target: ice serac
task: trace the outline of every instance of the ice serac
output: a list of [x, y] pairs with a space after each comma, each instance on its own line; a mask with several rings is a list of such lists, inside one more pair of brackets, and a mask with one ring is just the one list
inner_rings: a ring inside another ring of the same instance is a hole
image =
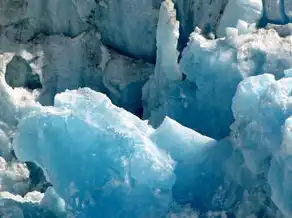
[[269, 74], [265, 74], [258, 76], [249, 78], [240, 83], [233, 102], [233, 107], [234, 116], [236, 121], [233, 125], [231, 134], [237, 147], [241, 150], [244, 158], [245, 164], [252, 173], [258, 178], [258, 182], [269, 184], [271, 191], [268, 192], [272, 200], [285, 217], [290, 217], [292, 213], [291, 200], [291, 189], [290, 184], [292, 176], [290, 168], [291, 162], [291, 121], [292, 109], [291, 104], [292, 78], [284, 78], [276, 81], [274, 76]]
[[239, 20], [242, 20], [247, 22], [248, 23], [256, 23], [261, 19], [263, 12], [263, 4], [262, 0], [230, 0], [227, 4], [224, 11], [219, 24], [216, 31], [216, 36], [221, 37], [225, 36], [225, 29], [228, 27], [236, 27], [237, 24]]
[[266, 18], [268, 22], [273, 23], [279, 24], [283, 24], [287, 22], [286, 15], [284, 9], [284, 0], [264, 0], [265, 16], [265, 20]]
[[[96, 215], [108, 217], [115, 217], [119, 214], [128, 217], [147, 217], [166, 212], [168, 207], [172, 200], [171, 189], [175, 181], [175, 176], [173, 172], [174, 164], [173, 160], [163, 152], [159, 150], [147, 136], [153, 130], [143, 121], [131, 114], [111, 104], [109, 99], [103, 94], [85, 88], [77, 91], [66, 92], [55, 96], [55, 108], [42, 108], [28, 115], [19, 126], [19, 131], [13, 141], [16, 155], [23, 161], [33, 161], [42, 167], [47, 178], [54, 186], [55, 190], [65, 201], [73, 213], [89, 217]], [[31, 137], [35, 138], [35, 144], [31, 143]], [[66, 159], [62, 158], [66, 154]]]
[[[177, 50], [178, 41], [179, 35], [179, 23], [176, 19], [176, 13], [173, 2], [170, 0], [165, 0], [161, 5], [159, 16], [159, 20], [157, 30], [157, 52], [155, 70], [154, 74], [150, 78], [143, 88], [143, 99], [144, 117], [148, 118], [150, 116], [153, 109], [160, 105], [161, 91], [174, 82], [182, 80], [182, 74], [180, 71], [178, 63], [178, 58], [179, 54]], [[154, 126], [161, 124], [158, 122], [150, 119], [150, 123]]]

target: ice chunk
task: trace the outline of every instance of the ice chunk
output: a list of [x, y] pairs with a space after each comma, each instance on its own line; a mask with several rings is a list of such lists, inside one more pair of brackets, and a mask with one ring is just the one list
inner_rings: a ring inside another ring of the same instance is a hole
[[292, 177], [289, 165], [291, 162], [290, 158], [291, 152], [291, 119], [292, 111], [291, 102], [292, 80], [290, 77], [281, 79], [276, 81], [273, 75], [265, 74], [258, 76], [249, 78], [240, 83], [233, 102], [233, 109], [235, 120], [236, 120], [232, 127], [232, 134], [235, 144], [241, 151], [244, 158], [245, 164], [253, 174], [257, 176], [258, 180], [269, 184], [271, 188], [271, 198], [275, 204], [286, 217], [290, 217], [292, 213], [291, 200], [291, 191], [290, 184]]
[[149, 81], [145, 85], [143, 88], [143, 99], [144, 117], [148, 118], [151, 114], [151, 110], [156, 107], [159, 103], [161, 91], [170, 83], [174, 81], [178, 81], [182, 79], [182, 74], [180, 70], [179, 71], [178, 58], [179, 53], [178, 53], [177, 49], [179, 34], [179, 23], [176, 19], [176, 13], [173, 2], [171, 0], [167, 0], [162, 3], [160, 10], [159, 19], [157, 30], [157, 56], [154, 75], [150, 77]]
[[[48, 180], [53, 184], [56, 191], [65, 201], [74, 213], [80, 213], [86, 217], [99, 214], [103, 216], [112, 217], [118, 214], [123, 214], [128, 217], [141, 217], [148, 216], [152, 213], [158, 214], [164, 212], [171, 201], [171, 189], [174, 183], [175, 177], [173, 173], [174, 164], [171, 158], [159, 150], [151, 140], [146, 135], [153, 131], [147, 124], [129, 113], [112, 105], [108, 99], [102, 94], [93, 92], [89, 89], [85, 88], [77, 91], [66, 92], [56, 96], [55, 108], [43, 108], [39, 111], [34, 112], [27, 116], [19, 126], [19, 131], [13, 142], [17, 157], [24, 161], [33, 161], [42, 167]], [[33, 137], [36, 143], [30, 142]], [[62, 158], [66, 154], [66, 159]], [[111, 202], [116, 202], [114, 206]]]
[[[0, 217], [12, 217], [19, 218], [26, 217], [31, 218], [54, 217], [65, 217], [65, 212], [64, 214], [63, 208], [57, 208], [60, 199], [54, 198], [49, 197], [52, 196], [51, 191], [48, 191], [44, 194], [39, 192], [33, 191], [34, 192], [29, 192], [23, 197], [19, 195], [14, 195], [8, 192], [0, 192]], [[42, 203], [44, 199], [47, 199], [46, 205]], [[50, 198], [50, 204], [47, 203]], [[53, 210], [56, 208], [58, 210]]]
[[[290, 102], [289, 97], [291, 90], [291, 78], [283, 79], [276, 82], [272, 75], [260, 75], [262, 76], [252, 77], [247, 79], [240, 84], [234, 99], [233, 106], [232, 105], [234, 116], [236, 121], [233, 125], [232, 131], [236, 140], [236, 145], [240, 147], [245, 159], [245, 163], [252, 172], [256, 174], [266, 171], [267, 161], [272, 155], [280, 149], [281, 137], [281, 127], [284, 123], [290, 112], [289, 106]], [[246, 104], [247, 101], [251, 103]]]
[[217, 28], [216, 33], [218, 37], [222, 37], [225, 36], [225, 28], [230, 27], [236, 27], [238, 21], [241, 20], [245, 21], [248, 23], [257, 23], [260, 19], [262, 17], [263, 11], [263, 5], [262, 0], [233, 0], [228, 2], [224, 11], [223, 15]]

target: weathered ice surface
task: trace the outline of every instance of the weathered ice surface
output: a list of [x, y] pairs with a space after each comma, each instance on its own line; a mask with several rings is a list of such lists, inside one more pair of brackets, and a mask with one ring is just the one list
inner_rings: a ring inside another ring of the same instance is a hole
[[155, 58], [155, 41], [156, 27], [161, 0], [155, 0], [151, 1], [147, 0], [124, 0], [120, 1], [104, 0], [88, 0], [84, 2], [84, 0], [74, 0], [75, 5], [80, 16], [84, 20], [96, 26], [101, 34], [103, 43], [128, 56], [138, 58], [142, 58], [151, 62], [154, 62]]
[[271, 190], [269, 192], [272, 200], [285, 217], [290, 217], [292, 213], [291, 200], [291, 182], [292, 176], [290, 168], [291, 160], [291, 117], [292, 113], [291, 102], [291, 78], [284, 78], [276, 81], [274, 76], [269, 74], [266, 74], [249, 78], [240, 83], [234, 99], [232, 109], [236, 120], [232, 127], [232, 136], [236, 145], [242, 152], [245, 164], [253, 174], [262, 180], [262, 184], [268, 184]]
[[122, 55], [104, 46], [100, 41], [100, 37], [95, 31], [90, 31], [77, 36], [73, 38], [57, 35], [48, 36], [44, 35], [39, 35], [26, 44], [12, 42], [3, 37], [2, 39], [6, 46], [2, 46], [3, 57], [0, 62], [0, 66], [5, 75], [6, 82], [13, 87], [24, 87], [38, 90], [38, 100], [45, 105], [52, 105], [55, 94], [70, 89], [75, 89], [81, 87], [89, 87], [97, 91], [100, 91], [109, 95], [117, 105], [121, 106], [136, 114], [141, 114], [142, 102], [141, 103], [142, 87], [150, 76], [154, 71], [154, 66], [141, 60], [132, 59]]
[[198, 27], [202, 29], [204, 33], [208, 36], [209, 33], [216, 33], [216, 29], [222, 16], [224, 12], [225, 7], [229, 0], [214, 0], [210, 1], [194, 0], [175, 0], [178, 16], [180, 22], [181, 28], [180, 37], [183, 43], [187, 42], [190, 34], [194, 31], [195, 27]]
[[[158, 88], [148, 87], [147, 83], [144, 88], [144, 97], [145, 117], [149, 119], [152, 125], [157, 126], [161, 123], [165, 115], [169, 116], [184, 125], [214, 138], [223, 138], [229, 134], [229, 126], [233, 123], [233, 118], [231, 110], [231, 103], [238, 84], [241, 80], [249, 76], [265, 73], [272, 73], [278, 78], [284, 76], [283, 71], [292, 66], [291, 55], [292, 37], [282, 38], [273, 30], [266, 30], [262, 29], [258, 30], [239, 28], [241, 29], [229, 29], [227, 37], [222, 39], [210, 40], [204, 38], [200, 31], [194, 32], [191, 37], [187, 47], [185, 48], [180, 61], [180, 71], [186, 75], [185, 81], [168, 82], [163, 88]], [[154, 81], [166, 81], [163, 76], [153, 77]], [[170, 57], [170, 55], [163, 58]]]
[[292, 216], [291, 134], [292, 118], [291, 82], [292, 68], [292, 37], [291, 33], [292, 3], [287, 0], [123, 0], [116, 1], [108, 0], [1, 0], [0, 8], [0, 217], [59, 217], [93, 218], [98, 217], [151, 217], [171, 218], [182, 217], [218, 218], [222, 217], [250, 218], [259, 217], [288, 218]]

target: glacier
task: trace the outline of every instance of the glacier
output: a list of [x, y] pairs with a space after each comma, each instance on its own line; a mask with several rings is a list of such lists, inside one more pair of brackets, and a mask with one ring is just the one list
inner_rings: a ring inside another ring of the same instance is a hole
[[0, 217], [24, 218], [29, 217], [77, 218], [106, 217], [229, 218], [288, 218], [292, 216], [291, 193], [292, 174], [290, 169], [292, 112], [292, 3], [288, 0], [139, 0], [122, 0], [118, 1], [100, 0], [2, 0], [0, 7]]

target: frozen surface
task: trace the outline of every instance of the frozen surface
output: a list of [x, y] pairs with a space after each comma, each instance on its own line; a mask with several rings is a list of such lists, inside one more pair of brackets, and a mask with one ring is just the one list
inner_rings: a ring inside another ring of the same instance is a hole
[[[181, 72], [186, 75], [185, 80], [168, 82], [163, 89], [149, 89], [146, 84], [145, 89], [143, 93], [156, 92], [159, 100], [149, 97], [145, 99], [145, 117], [149, 118], [151, 125], [158, 126], [162, 121], [164, 116], [167, 115], [184, 125], [214, 138], [223, 138], [229, 134], [229, 127], [233, 121], [233, 116], [231, 110], [232, 99], [235, 93], [238, 83], [243, 79], [249, 76], [267, 73], [272, 73], [278, 78], [284, 77], [284, 70], [292, 67], [290, 47], [292, 43], [291, 36], [284, 38], [280, 37], [274, 29], [266, 30], [263, 29], [255, 30], [249, 26], [245, 31], [241, 26], [240, 30], [229, 28], [227, 38], [213, 40], [205, 39], [199, 30], [195, 31], [191, 36], [188, 45], [184, 50], [179, 64]], [[164, 77], [152, 77], [157, 81], [163, 80]], [[244, 22], [239, 23], [243, 27]], [[150, 96], [145, 94], [143, 97]]]
[[230, 0], [227, 4], [219, 24], [217, 28], [216, 33], [218, 37], [221, 37], [225, 36], [225, 29], [228, 27], [236, 27], [237, 24], [239, 20], [242, 20], [247, 22], [248, 23], [256, 23], [261, 19], [263, 12], [263, 5], [262, 0]]
[[[109, 217], [116, 217], [118, 213], [128, 217], [144, 217], [165, 212], [171, 201], [171, 188], [175, 180], [173, 172], [174, 163], [172, 159], [158, 149], [146, 136], [153, 130], [135, 116], [112, 105], [108, 99], [102, 94], [94, 92], [88, 89], [82, 89], [78, 91], [66, 92], [57, 96], [55, 103], [56, 108], [44, 108], [27, 116], [19, 127], [20, 131], [15, 138], [14, 145], [16, 154], [22, 161], [33, 161], [43, 168], [48, 181], [52, 183], [57, 192], [72, 209], [73, 214], [80, 214], [87, 217], [93, 214]], [[36, 140], [34, 145], [30, 142], [32, 137]], [[66, 154], [66, 159], [60, 157]], [[113, 208], [112, 202], [117, 202]], [[138, 198], [142, 195], [143, 199]]]
[[[274, 217], [278, 209], [270, 202], [270, 196], [263, 185], [267, 184], [267, 178], [258, 177], [246, 161], [245, 150], [238, 140], [236, 126], [246, 118], [236, 116], [237, 120], [234, 125], [232, 137], [217, 141], [185, 127], [170, 118], [166, 118], [160, 127], [155, 130], [146, 123], [128, 112], [113, 105], [105, 95], [93, 91], [87, 88], [65, 92], [55, 96], [55, 107], [42, 107], [38, 106], [25, 115], [14, 138], [13, 145], [17, 157], [23, 161], [32, 161], [38, 164], [44, 171], [47, 180], [51, 182], [56, 192], [49, 188], [47, 192], [51, 198], [44, 197], [40, 206], [47, 205], [54, 214], [62, 214], [65, 206], [67, 213], [84, 217], [100, 216], [115, 217], [119, 214], [128, 217], [167, 217], [186, 215], [193, 216], [214, 217], [224, 215], [242, 217], [264, 214]], [[235, 99], [240, 99], [238, 112], [245, 111], [240, 102], [246, 100], [240, 94], [240, 87]], [[247, 140], [252, 136], [246, 135]], [[63, 197], [64, 203], [58, 196]], [[280, 204], [275, 200], [276, 205]]]
[[[289, 0], [233, 0], [214, 0], [210, 1], [192, 0], [154, 0], [86, 1], [76, 0], [14, 1], [3, 0], [0, 5], [0, 216], [7, 217], [200, 217], [233, 217], [240, 218], [267, 217], [280, 218], [292, 216], [291, 195], [291, 104], [291, 71], [292, 67], [291, 4]], [[129, 112], [145, 118], [150, 121], [143, 121]], [[267, 23], [264, 30], [257, 28], [262, 25]]]
[[232, 135], [235, 143], [242, 152], [245, 164], [252, 173], [262, 180], [263, 183], [267, 183], [271, 189], [271, 199], [284, 215], [286, 217], [290, 217], [292, 213], [291, 200], [291, 189], [289, 184], [291, 181], [292, 175], [290, 171], [291, 155], [290, 147], [291, 141], [291, 117], [292, 113], [291, 106], [291, 78], [284, 78], [276, 81], [273, 75], [267, 74], [249, 78], [240, 83], [234, 99], [232, 108], [236, 120], [232, 127]]
[[286, 21], [286, 17], [284, 9], [284, 1], [280, 0], [264, 0], [265, 10], [265, 17], [268, 21], [269, 22], [281, 24], [284, 24]]

